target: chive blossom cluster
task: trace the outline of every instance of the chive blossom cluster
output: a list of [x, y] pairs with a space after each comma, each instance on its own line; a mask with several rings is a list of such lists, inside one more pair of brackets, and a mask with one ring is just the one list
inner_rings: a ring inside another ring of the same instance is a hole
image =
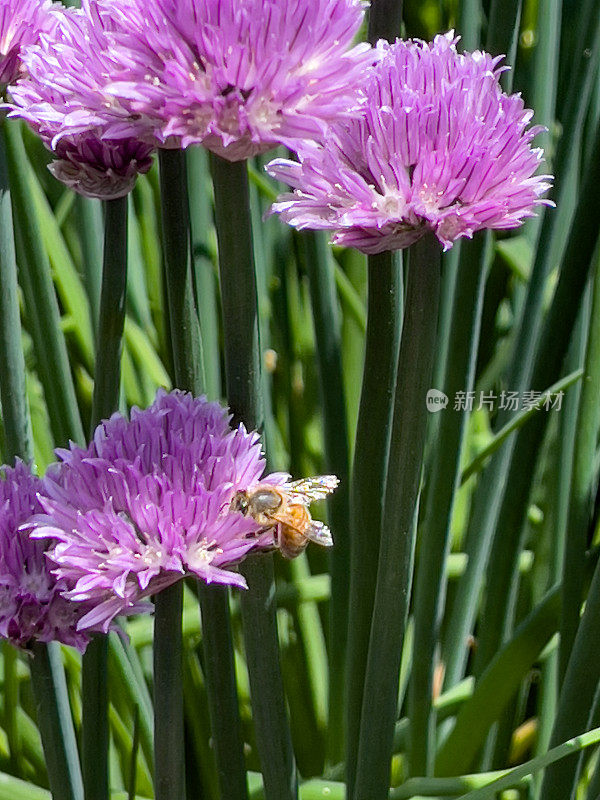
[[[482, 228], [511, 229], [533, 214], [549, 187], [548, 176], [536, 174], [543, 155], [531, 142], [539, 131], [519, 95], [506, 95], [499, 85], [500, 59], [481, 52], [458, 53], [454, 33], [436, 36], [433, 42], [405, 41], [353, 44], [366, 10], [362, 0], [83, 0], [80, 10], [43, 0], [0, 0], [0, 84], [6, 86], [8, 116], [23, 118], [53, 154], [52, 174], [83, 195], [111, 200], [129, 193], [138, 175], [149, 170], [155, 148], [182, 148], [198, 144], [231, 161], [240, 160], [285, 143], [298, 158], [276, 159], [268, 165], [269, 174], [293, 187], [272, 206], [284, 221], [296, 227], [329, 230], [335, 243], [374, 253], [406, 247], [431, 231], [445, 248]], [[250, 551], [273, 547], [273, 529], [236, 510], [232, 500], [260, 482], [264, 467], [258, 434], [232, 427], [223, 407], [184, 393], [160, 391], [148, 410], [132, 409], [129, 419], [117, 413], [97, 427], [91, 443], [57, 451], [58, 460], [40, 480], [22, 463], [0, 474], [0, 634], [25, 647], [31, 640], [58, 640], [84, 649], [89, 631], [108, 631], [116, 617], [150, 609], [149, 597], [185, 576], [241, 587], [247, 585], [235, 567]], [[270, 485], [285, 484], [285, 475], [265, 478]]]
[[77, 605], [67, 600], [63, 595], [67, 588], [66, 583], [51, 572], [45, 553], [50, 545], [49, 540], [29, 538], [21, 529], [34, 514], [43, 511], [38, 497], [43, 488], [42, 480], [31, 473], [28, 466], [19, 461], [14, 468], [0, 467], [0, 636], [20, 647], [26, 647], [34, 640], [45, 642], [56, 640], [83, 650], [88, 643], [88, 635], [79, 629], [79, 620], [91, 608], [85, 603]]
[[[202, 0], [82, 0], [81, 9], [53, 7], [51, 30], [39, 22], [48, 0], [25, 0], [30, 16], [16, 15], [27, 33], [16, 37], [11, 53], [11, 65], [19, 58], [19, 69], [10, 72], [8, 115], [25, 119], [56, 157], [50, 169], [57, 178], [81, 194], [108, 200], [123, 196], [132, 189], [137, 175], [150, 169], [154, 148], [180, 148], [199, 143], [231, 161], [261, 153], [279, 144], [322, 135], [330, 121], [351, 113], [360, 79], [376, 55], [367, 43], [351, 44], [364, 18], [365, 3], [360, 0]], [[0, 11], [10, 14], [16, 0], [0, 0]]]
[[290, 143], [321, 134], [329, 122], [351, 110], [359, 79], [373, 60], [373, 52], [367, 43], [351, 46], [361, 24], [366, 4], [360, 0], [203, 0], [130, 0], [126, 3], [112, 0], [98, 0], [99, 11], [117, 22], [112, 37], [114, 51], [124, 68], [115, 72], [108, 91], [139, 120], [142, 131], [150, 120], [150, 135], [158, 147], [184, 147], [197, 142], [233, 162], [263, 152], [282, 142]]
[[[235, 567], [249, 552], [274, 547], [273, 531], [232, 507], [236, 496], [259, 483], [265, 466], [258, 433], [230, 427], [230, 418], [223, 407], [183, 392], [159, 390], [154, 403], [146, 409], [133, 408], [129, 419], [117, 413], [97, 427], [90, 443], [85, 448], [74, 445], [56, 451], [59, 460], [49, 468], [44, 478], [37, 478], [23, 462], [0, 470], [0, 635], [19, 645], [56, 639], [84, 650], [90, 631], [108, 632], [117, 616], [151, 611], [149, 597], [188, 575], [203, 581], [246, 588], [246, 581]], [[283, 483], [288, 476], [277, 473], [268, 477], [269, 485]]]
[[[7, 26], [14, 82], [8, 88], [10, 115], [24, 118], [57, 157], [51, 168], [57, 178], [83, 194], [108, 199], [125, 195], [133, 186], [137, 174], [149, 170], [154, 148], [184, 148], [197, 143], [230, 160], [240, 160], [285, 143], [299, 160], [275, 159], [268, 168], [272, 176], [291, 185], [294, 193], [282, 196], [272, 208], [294, 227], [332, 230], [334, 242], [372, 253], [408, 246], [431, 229], [447, 250], [455, 240], [482, 228], [512, 228], [531, 215], [549, 186], [548, 176], [536, 175], [543, 154], [530, 143], [541, 128], [529, 125], [532, 116], [519, 95], [506, 95], [499, 85], [500, 59], [482, 52], [458, 53], [453, 32], [436, 36], [432, 43], [413, 41], [380, 42], [376, 48], [353, 42], [364, 17], [365, 2], [352, 0], [83, 0], [81, 9], [51, 8], [46, 0], [26, 0], [18, 36], [14, 24]], [[15, 0], [0, 0], [0, 11], [11, 10]], [[20, 69], [14, 69], [15, 53], [20, 52]]]
[[298, 161], [277, 158], [266, 167], [272, 176], [294, 187], [293, 193], [282, 195], [272, 207], [284, 221], [296, 227], [333, 231], [333, 243], [354, 247], [368, 254], [407, 247], [431, 230], [447, 250], [458, 237], [470, 237], [481, 228], [509, 229], [519, 226], [538, 204], [549, 204], [542, 196], [550, 186], [547, 175], [536, 175], [543, 151], [530, 145], [541, 126], [528, 127], [532, 116], [519, 95], [506, 95], [499, 86], [500, 60], [482, 52], [458, 53], [453, 32], [436, 36], [433, 43], [397, 40], [394, 44], [380, 43], [381, 56], [361, 91], [361, 112], [332, 124], [321, 141], [304, 141], [297, 149]]
[[36, 42], [21, 49], [22, 78], [8, 88], [11, 103], [9, 116], [19, 117], [25, 120], [53, 153], [54, 160], [48, 167], [56, 178], [82, 195], [109, 200], [124, 196], [132, 189], [138, 174], [146, 173], [152, 165], [153, 146], [139, 137], [131, 124], [129, 112], [105, 90], [107, 78], [116, 67], [110, 48], [109, 34], [112, 27], [108, 18], [97, 13], [94, 3], [86, 3], [83, 9], [64, 8], [54, 14], [55, 23], [50, 35], [41, 30]]
[[129, 420], [117, 413], [99, 425], [86, 449], [72, 444], [70, 448], [56, 451], [60, 461], [48, 470], [40, 500], [43, 511], [34, 516], [31, 536], [53, 539], [54, 545], [48, 552], [54, 574], [71, 587], [64, 595], [73, 601], [91, 603], [92, 608], [79, 622], [80, 629], [100, 627], [105, 632], [116, 615], [137, 613], [145, 599], [189, 574], [209, 583], [221, 583], [246, 588], [245, 578], [232, 568], [254, 548], [272, 546], [272, 533], [264, 534], [253, 518], [229, 512], [234, 493], [257, 483], [265, 468], [258, 434], [240, 427], [231, 430], [226, 412], [220, 405], [177, 391], [169, 393], [160, 390], [154, 403], [147, 410], [133, 409]]
[[52, 12], [59, 6], [48, 0], [5, 0], [0, 5], [0, 89], [18, 78], [21, 70], [20, 52], [28, 45], [35, 43], [42, 32], [52, 30], [55, 20]]

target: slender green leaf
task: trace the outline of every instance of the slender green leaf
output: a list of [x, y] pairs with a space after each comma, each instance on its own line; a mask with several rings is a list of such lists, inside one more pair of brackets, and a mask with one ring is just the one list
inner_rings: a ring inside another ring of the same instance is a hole
[[454, 727], [442, 746], [436, 758], [436, 775], [454, 775], [468, 771], [477, 753], [484, 743], [487, 732], [506, 704], [510, 701], [521, 681], [551, 637], [557, 631], [560, 606], [560, 591], [555, 587], [519, 627], [514, 636], [495, 656], [477, 683], [473, 695], [462, 707], [458, 714]]
[[508, 774], [511, 770], [498, 770], [493, 772], [477, 773], [448, 778], [423, 778], [419, 777], [411, 778], [399, 787], [391, 789], [388, 800], [410, 800], [416, 796], [429, 797], [442, 797], [449, 796], [454, 797], [487, 785]]
[[126, 696], [131, 708], [135, 708], [140, 741], [144, 756], [152, 769], [153, 765], [153, 711], [151, 697], [143, 677], [138, 674], [132, 661], [137, 656], [130, 644], [125, 644], [116, 632], [110, 632], [109, 637], [109, 660], [108, 664], [111, 683], [115, 687], [111, 696], [114, 704], [116, 691], [123, 692]]
[[493, 437], [490, 441], [461, 472], [461, 484], [466, 482], [471, 476], [481, 470], [490, 456], [498, 450], [510, 434], [518, 430], [538, 412], [551, 408], [553, 403], [557, 401], [557, 396], [564, 392], [569, 388], [577, 383], [584, 373], [583, 369], [578, 369], [558, 381], [544, 391], [539, 393], [540, 397], [528, 407], [515, 414]]
[[126, 318], [124, 332], [125, 340], [128, 348], [134, 361], [148, 376], [155, 386], [170, 387], [171, 381], [169, 376], [152, 343], [144, 331], [130, 318]]
[[347, 308], [350, 315], [360, 329], [362, 333], [366, 333], [366, 311], [363, 303], [358, 293], [350, 280], [340, 266], [338, 262], [333, 260], [335, 282], [341, 303]]
[[27, 164], [25, 175], [27, 182], [28, 201], [38, 221], [41, 236], [48, 253], [58, 294], [67, 316], [73, 320], [73, 333], [81, 352], [85, 365], [91, 369], [94, 351], [93, 342], [92, 319], [88, 300], [82, 283], [65, 242], [56, 219], [33, 170]]
[[100, 302], [101, 281], [103, 250], [102, 252], [103, 230], [102, 208], [100, 200], [77, 195], [75, 199], [78, 231], [79, 231], [82, 251], [82, 262], [85, 288], [89, 304], [93, 331], [97, 331]]
[[[494, 55], [506, 54], [506, 61], [512, 68], [515, 64], [522, 8], [522, 0], [492, 0], [489, 15], [486, 50]], [[503, 72], [501, 79], [502, 86], [506, 92], [512, 92], [514, 70]]]
[[[554, 747], [567, 738], [582, 732], [588, 727], [590, 715], [600, 675], [600, 642], [595, 634], [600, 608], [600, 562], [596, 567], [593, 579], [588, 594], [585, 608], [570, 655], [564, 679], [561, 686], [557, 711], [550, 741], [550, 746]], [[540, 796], [543, 800], [561, 800], [565, 797], [570, 796], [574, 788], [577, 766], [577, 757], [572, 757], [548, 768], [543, 781]]]
[[52, 800], [52, 796], [48, 790], [42, 788], [26, 782], [6, 773], [0, 773], [0, 800]]
[[537, 757], [517, 767], [491, 783], [461, 796], [459, 800], [492, 800], [497, 797], [499, 793], [506, 789], [519, 785], [520, 781], [527, 776], [535, 773], [569, 756], [574, 755], [583, 749], [596, 744], [600, 741], [600, 727], [583, 734], [572, 738], [553, 748], [543, 755]]

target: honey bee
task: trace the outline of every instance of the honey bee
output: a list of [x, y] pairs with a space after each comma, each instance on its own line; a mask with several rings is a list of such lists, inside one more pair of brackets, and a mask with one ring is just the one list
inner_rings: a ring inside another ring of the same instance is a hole
[[294, 481], [279, 485], [260, 483], [248, 489], [236, 492], [230, 506], [230, 511], [235, 511], [251, 517], [265, 529], [274, 529], [274, 543], [284, 557], [292, 559], [300, 555], [311, 541], [326, 547], [333, 546], [333, 540], [330, 530], [324, 523], [312, 519], [308, 507], [311, 502], [322, 499], [334, 491], [340, 481], [332, 474]]

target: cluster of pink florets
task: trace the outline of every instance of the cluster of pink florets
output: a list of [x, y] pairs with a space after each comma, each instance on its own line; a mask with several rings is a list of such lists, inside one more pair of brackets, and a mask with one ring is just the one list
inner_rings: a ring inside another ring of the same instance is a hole
[[[271, 175], [293, 187], [272, 208], [294, 227], [329, 230], [335, 243], [373, 253], [405, 247], [432, 231], [445, 247], [481, 228], [513, 228], [533, 213], [549, 186], [548, 176], [536, 174], [543, 154], [530, 144], [540, 129], [529, 125], [532, 115], [518, 95], [506, 95], [499, 86], [500, 59], [481, 52], [459, 53], [453, 33], [436, 36], [433, 42], [405, 41], [353, 44], [367, 5], [359, 0], [84, 0], [77, 11], [46, 0], [0, 0], [0, 83], [9, 117], [24, 118], [55, 156], [50, 168], [58, 179], [82, 194], [108, 199], [124, 196], [151, 165], [154, 149], [201, 145], [229, 160], [245, 159], [284, 143], [298, 159], [276, 159], [267, 167]], [[55, 639], [84, 648], [88, 630], [107, 630], [116, 616], [146, 609], [149, 596], [185, 575], [244, 587], [235, 566], [250, 551], [273, 543], [252, 518], [229, 512], [233, 495], [258, 481], [264, 468], [257, 434], [231, 428], [223, 408], [183, 394], [161, 392], [149, 410], [133, 410], [129, 420], [117, 414], [100, 426], [88, 448], [69, 447], [41, 482], [22, 464], [0, 472], [0, 634], [19, 644]]]
[[299, 161], [277, 159], [267, 166], [271, 175], [295, 188], [293, 193], [280, 197], [273, 207], [285, 221], [298, 228], [334, 230], [333, 242], [370, 253], [405, 248], [431, 230], [447, 250], [458, 237], [470, 237], [481, 228], [512, 228], [521, 224], [543, 200], [541, 196], [549, 187], [548, 176], [534, 175], [542, 159], [542, 151], [529, 145], [541, 127], [527, 128], [532, 116], [520, 96], [503, 94], [498, 81], [498, 59], [481, 52], [461, 54], [456, 51], [457, 39], [451, 34], [436, 36], [432, 44], [416, 41], [379, 44], [380, 57], [360, 95], [362, 113], [333, 123], [321, 141], [303, 142], [297, 149]]
[[[15, 16], [28, 31], [38, 22], [37, 42], [27, 36], [20, 50], [20, 78], [9, 87], [10, 115], [25, 118], [61, 162], [53, 168], [54, 174], [82, 194], [109, 198], [125, 195], [133, 186], [136, 174], [149, 169], [151, 152], [157, 147], [185, 147], [198, 143], [230, 160], [239, 160], [265, 151], [281, 143], [293, 144], [304, 137], [320, 137], [328, 123], [352, 110], [359, 80], [372, 63], [374, 53], [366, 43], [353, 46], [352, 41], [364, 18], [364, 0], [303, 0], [294, 3], [277, 0], [161, 0], [83, 0], [81, 9], [69, 9], [31, 0]], [[52, 20], [51, 33], [40, 24], [41, 19]]]
[[[33, 640], [58, 640], [84, 649], [90, 631], [107, 631], [116, 617], [150, 610], [149, 597], [189, 574], [207, 583], [220, 583], [245, 588], [245, 580], [235, 567], [249, 552], [273, 546], [273, 531], [264, 531], [253, 518], [230, 510], [234, 494], [258, 483], [265, 468], [258, 433], [232, 427], [224, 407], [179, 391], [159, 391], [154, 403], [146, 410], [133, 409], [129, 419], [116, 413], [98, 426], [89, 445], [56, 451], [59, 461], [51, 466], [43, 480], [34, 476], [25, 464], [0, 469], [0, 635], [23, 647]], [[281, 475], [270, 476], [271, 483], [282, 480]]]
[[[380, 42], [377, 47], [353, 43], [365, 13], [363, 0], [101, 0], [83, 0], [81, 10], [59, 8], [45, 0], [27, 0], [18, 13], [24, 33], [15, 36], [14, 10], [8, 41], [21, 44], [19, 78], [8, 88], [12, 115], [25, 118], [57, 156], [51, 168], [56, 177], [83, 194], [106, 198], [122, 196], [132, 188], [137, 174], [150, 168], [153, 149], [201, 145], [230, 160], [241, 160], [283, 143], [296, 153], [298, 161], [276, 159], [267, 168], [273, 176], [291, 185], [294, 192], [282, 196], [273, 208], [291, 226], [332, 231], [334, 242], [370, 253], [406, 247], [431, 230], [445, 247], [481, 228], [513, 228], [533, 213], [549, 186], [548, 176], [536, 174], [543, 154], [530, 144], [540, 128], [528, 126], [532, 115], [518, 95], [506, 95], [499, 85], [500, 59], [481, 52], [459, 53], [453, 33], [436, 36], [432, 44], [419, 41]], [[39, 37], [33, 43], [31, 31], [37, 24]], [[7, 57], [14, 64], [15, 44]]]

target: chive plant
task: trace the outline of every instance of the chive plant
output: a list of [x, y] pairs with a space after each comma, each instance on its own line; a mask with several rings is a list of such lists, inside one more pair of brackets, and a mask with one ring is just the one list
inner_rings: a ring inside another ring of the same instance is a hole
[[[84, 0], [0, 0], [0, 87], [6, 102], [0, 124], [0, 480], [0, 624], [2, 672], [0, 798], [206, 798], [210, 800], [407, 800], [428, 797], [597, 800], [600, 783], [597, 674], [598, 576], [599, 369], [598, 186], [600, 179], [600, 2], [372, 0], [370, 8], [358, 0]], [[277, 552], [285, 535], [306, 550], [290, 561]], [[328, 493], [335, 473], [342, 483], [326, 505], [308, 506]], [[258, 486], [265, 511], [251, 504]]]

